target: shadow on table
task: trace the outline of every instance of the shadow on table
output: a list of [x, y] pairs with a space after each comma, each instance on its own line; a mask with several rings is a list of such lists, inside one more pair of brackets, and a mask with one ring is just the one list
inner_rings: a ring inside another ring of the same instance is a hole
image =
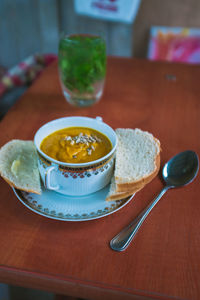
[[83, 300], [85, 299], [68, 296], [60, 295], [56, 295], [53, 293], [48, 292], [34, 289], [26, 288], [4, 284], [0, 283], [0, 300]]
[[15, 103], [23, 94], [26, 91], [27, 87], [28, 86], [24, 86], [20, 87], [17, 87], [14, 89], [10, 91], [3, 95], [0, 99], [0, 120], [4, 117], [7, 112]]

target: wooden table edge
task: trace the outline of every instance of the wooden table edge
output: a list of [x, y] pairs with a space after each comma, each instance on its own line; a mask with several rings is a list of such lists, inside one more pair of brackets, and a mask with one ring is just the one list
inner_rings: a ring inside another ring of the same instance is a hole
[[118, 286], [107, 286], [97, 282], [92, 283], [92, 282], [71, 278], [62, 277], [50, 275], [51, 274], [36, 273], [24, 270], [20, 270], [15, 268], [11, 268], [3, 266], [0, 266], [0, 282], [7, 284], [26, 287], [40, 290], [44, 290], [52, 293], [65, 295], [75, 297], [80, 297], [81, 294], [84, 299], [102, 299], [109, 300], [114, 299], [118, 300], [122, 299], [149, 300], [184, 300], [183, 298], [179, 298], [165, 295], [142, 291], [143, 290], [126, 289], [122, 289]]

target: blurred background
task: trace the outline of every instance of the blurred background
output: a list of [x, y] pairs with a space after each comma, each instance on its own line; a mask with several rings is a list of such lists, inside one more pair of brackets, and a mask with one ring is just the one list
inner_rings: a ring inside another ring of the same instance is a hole
[[[155, 26], [192, 27], [200, 27], [200, 0], [141, 0], [139, 5], [137, 14], [131, 23], [109, 21], [102, 19], [96, 19], [91, 17], [78, 14], [75, 10], [74, 0], [0, 0], [0, 65], [6, 68], [9, 68], [24, 60], [27, 57], [36, 53], [57, 53], [58, 42], [60, 33], [63, 31], [68, 34], [80, 32], [94, 33], [103, 32], [106, 39], [108, 55], [116, 55], [130, 57], [147, 58], [148, 45], [150, 34], [150, 27]], [[98, 2], [104, 3], [109, 2], [114, 4], [118, 0], [102, 0]], [[124, 5], [130, 1], [128, 0], [123, 0]], [[81, 1], [83, 3], [88, 0]]]
[[[194, 0], [83, 0], [0, 0], [0, 119], [4, 116], [7, 111], [24, 92], [43, 69], [56, 58], [58, 50], [58, 43], [61, 32], [68, 34], [79, 33], [104, 34], [106, 42], [108, 55], [154, 60], [166, 60], [171, 62], [200, 63], [200, 0]], [[33, 299], [54, 299], [54, 295], [50, 293], [29, 290], [0, 284], [0, 300]], [[179, 44], [172, 41], [177, 34], [179, 35]], [[193, 36], [190, 42], [185, 43], [185, 37]], [[172, 48], [168, 45], [173, 43], [173, 50], [179, 50], [172, 56]], [[36, 53], [40, 55], [40, 60], [35, 58]], [[155, 31], [151, 29], [156, 26]], [[89, 8], [90, 13], [86, 13]]]
[[171, 62], [200, 63], [200, 0], [194, 0], [83, 0], [0, 0], [0, 120], [7, 111], [46, 66], [55, 59], [58, 52], [58, 43], [61, 33], [71, 34], [78, 33], [102, 34], [105, 38], [108, 55], [140, 58], [152, 60], [166, 60]]

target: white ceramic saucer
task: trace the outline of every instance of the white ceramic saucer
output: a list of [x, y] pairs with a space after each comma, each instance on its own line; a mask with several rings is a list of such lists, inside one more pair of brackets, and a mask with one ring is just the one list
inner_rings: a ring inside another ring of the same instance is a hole
[[68, 196], [60, 194], [54, 191], [46, 190], [43, 186], [42, 194], [40, 195], [29, 193], [13, 188], [13, 190], [18, 199], [28, 208], [36, 213], [48, 218], [65, 221], [86, 221], [101, 218], [111, 214], [117, 211], [123, 207], [132, 199], [134, 195], [130, 197], [123, 199], [119, 201], [109, 201], [109, 202], [105, 200], [109, 189], [109, 185], [101, 190], [95, 193], [84, 196]]

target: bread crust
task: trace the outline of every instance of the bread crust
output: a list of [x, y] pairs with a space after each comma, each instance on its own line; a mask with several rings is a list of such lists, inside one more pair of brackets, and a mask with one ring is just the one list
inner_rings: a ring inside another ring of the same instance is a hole
[[135, 193], [127, 192], [124, 192], [120, 193], [114, 194], [106, 198], [106, 201], [114, 201], [121, 200], [130, 196], [134, 194]]
[[130, 196], [141, 190], [144, 186], [139, 186], [141, 187], [133, 189], [130, 191], [131, 190], [124, 192], [116, 192], [115, 194], [111, 194], [113, 195], [107, 197], [106, 200], [107, 201], [114, 201], [121, 200]]
[[[159, 171], [160, 167], [160, 151], [161, 149], [159, 147], [159, 151], [155, 158], [155, 169], [153, 172], [146, 176], [136, 181], [132, 182], [121, 183], [117, 182], [118, 180], [119, 182], [120, 178], [115, 178], [116, 182], [116, 190], [118, 192], [126, 192], [134, 189], [135, 188], [139, 188], [141, 185], [144, 186], [152, 181], [157, 175]], [[158, 141], [157, 139], [154, 140]], [[160, 145], [160, 144], [161, 143], [157, 144]]]

